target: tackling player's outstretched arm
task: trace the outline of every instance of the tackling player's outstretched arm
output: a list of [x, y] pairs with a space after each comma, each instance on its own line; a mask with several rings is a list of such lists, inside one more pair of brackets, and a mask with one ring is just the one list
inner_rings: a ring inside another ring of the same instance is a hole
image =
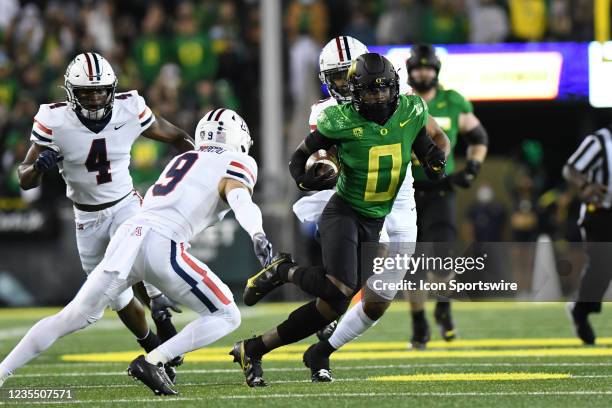
[[18, 167], [17, 171], [19, 180], [20, 187], [25, 190], [31, 189], [38, 186], [41, 182], [43, 173], [55, 167], [59, 158], [59, 154], [53, 150], [37, 144], [33, 143], [28, 151], [24, 160]]
[[263, 227], [263, 220], [261, 211], [257, 205], [252, 201], [251, 194], [251, 190], [242, 182], [229, 178], [225, 178], [220, 181], [219, 190], [222, 198], [228, 203], [241, 227], [250, 235], [253, 242], [255, 254], [260, 262], [264, 267], [268, 265], [273, 256], [272, 246], [265, 234]]
[[148, 138], [173, 145], [181, 153], [194, 149], [194, 143], [190, 136], [183, 130], [172, 124], [160, 116], [156, 116], [156, 121], [141, 134]]
[[317, 167], [313, 165], [307, 172], [305, 166], [308, 159], [311, 154], [321, 149], [327, 150], [335, 144], [331, 139], [327, 138], [317, 130], [313, 130], [298, 147], [291, 157], [289, 164], [289, 170], [299, 189], [304, 191], [315, 190], [322, 190], [334, 188], [336, 181], [336, 177], [331, 177], [327, 174], [316, 176]]

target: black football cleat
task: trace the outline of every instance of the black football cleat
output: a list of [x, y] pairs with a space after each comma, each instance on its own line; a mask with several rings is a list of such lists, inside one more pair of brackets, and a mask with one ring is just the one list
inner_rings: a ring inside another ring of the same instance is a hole
[[577, 337], [581, 339], [585, 345], [594, 345], [596, 337], [593, 329], [588, 319], [588, 313], [580, 308], [580, 306], [573, 302], [571, 302], [566, 304], [566, 310], [568, 315], [574, 326], [574, 330]]
[[128, 375], [140, 381], [153, 391], [157, 395], [178, 395], [178, 391], [173, 389], [173, 384], [169, 378], [163, 365], [160, 361], [157, 366], [146, 361], [144, 356], [140, 355], [131, 362], [127, 370]]
[[307, 349], [303, 355], [303, 362], [305, 366], [311, 370], [311, 382], [332, 382], [333, 378], [330, 366], [329, 358], [330, 357], [318, 352], [317, 345], [313, 344]]
[[165, 371], [168, 378], [174, 386], [176, 383], [176, 371], [174, 367], [167, 363], [168, 364], [164, 364], [164, 371]]
[[430, 330], [429, 325], [426, 319], [418, 320], [413, 320], [412, 325], [413, 330], [413, 334], [410, 340], [410, 348], [418, 350], [425, 350], [426, 346], [430, 339]]
[[255, 275], [248, 279], [243, 296], [243, 300], [246, 306], [251, 306], [257, 303], [271, 291], [285, 283], [281, 278], [278, 272], [278, 266], [284, 263], [293, 263], [293, 261], [290, 254], [280, 253], [272, 259], [269, 265], [264, 268]]
[[454, 324], [452, 318], [450, 302], [437, 302], [435, 307], [434, 314], [435, 321], [439, 328], [441, 336], [445, 341], [450, 342], [456, 338], [456, 332], [454, 328]]
[[243, 340], [235, 343], [229, 354], [235, 357], [233, 361], [239, 364], [245, 376], [246, 384], [250, 387], [264, 387], [269, 384], [264, 380], [261, 357], [257, 358], [247, 355], [245, 351], [245, 342], [248, 340]]
[[336, 329], [338, 324], [338, 320], [335, 320], [322, 329], [316, 332], [316, 335], [319, 340], [322, 341], [328, 340], [332, 335]]

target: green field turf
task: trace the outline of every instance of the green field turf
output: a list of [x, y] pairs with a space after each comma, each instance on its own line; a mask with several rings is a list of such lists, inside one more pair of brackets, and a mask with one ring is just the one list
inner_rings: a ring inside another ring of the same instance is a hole
[[[264, 366], [270, 386], [264, 389], [250, 389], [227, 353], [233, 341], [256, 334], [280, 322], [295, 305], [291, 304], [270, 304], [243, 309], [243, 325], [228, 337], [204, 350], [188, 355], [178, 374], [179, 397], [156, 397], [140, 383], [132, 381], [124, 372], [128, 362], [138, 354], [138, 346], [110, 310], [95, 326], [63, 339], [7, 381], [3, 393], [9, 388], [71, 388], [76, 398], [73, 402], [55, 401], [54, 406], [142, 406], [166, 404], [173, 407], [399, 407], [408, 406], [431, 407], [612, 407], [612, 311], [591, 318], [602, 343], [594, 347], [583, 347], [574, 339], [562, 304], [457, 303], [454, 308], [460, 339], [454, 343], [443, 343], [432, 326], [433, 339], [427, 351], [413, 351], [406, 348], [410, 323], [406, 303], [396, 303], [380, 323], [332, 361], [336, 382], [324, 384], [309, 383], [309, 372], [301, 364], [301, 352], [313, 339], [270, 355]], [[0, 309], [0, 357], [4, 357], [30, 326], [43, 316], [53, 313], [56, 309]], [[183, 313], [175, 318], [181, 328], [194, 314]], [[0, 404], [17, 405], [4, 396]], [[36, 401], [39, 406], [50, 402]], [[31, 407], [32, 402], [20, 403]]]

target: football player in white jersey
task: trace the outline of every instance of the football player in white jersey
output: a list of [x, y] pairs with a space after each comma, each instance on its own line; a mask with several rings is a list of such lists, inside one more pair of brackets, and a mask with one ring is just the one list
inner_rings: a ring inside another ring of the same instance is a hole
[[208, 267], [187, 252], [191, 238], [223, 218], [231, 209], [242, 228], [252, 236], [255, 253], [262, 265], [267, 265], [272, 257], [272, 247], [263, 231], [261, 210], [252, 201], [251, 196], [257, 177], [257, 163], [247, 154], [252, 143], [246, 123], [236, 112], [228, 109], [217, 109], [206, 114], [196, 128], [196, 149], [176, 156], [165, 168], [157, 183], [148, 189], [140, 212], [122, 224], [112, 238], [102, 262], [93, 270], [73, 301], [58, 313], [39, 321], [0, 364], [0, 383], [11, 373], [51, 346], [58, 338], [85, 327], [99, 319], [108, 304], [117, 300], [125, 290], [136, 282], [143, 280], [150, 282], [174, 299], [194, 310], [199, 316], [176, 335], [144, 356], [140, 356], [129, 364], [128, 374], [142, 381], [157, 394], [177, 394], [164, 369], [164, 364], [185, 353], [200, 348], [225, 336], [240, 325], [240, 314], [230, 290]]
[[[374, 290], [375, 279], [381, 279], [385, 282], [400, 282], [404, 277], [406, 270], [385, 270], [384, 276], [375, 275], [367, 283], [366, 296], [349, 310], [335, 327], [335, 322], [318, 333], [319, 343], [313, 345], [304, 353], [303, 360], [305, 365], [311, 369], [311, 381], [316, 382], [324, 382], [333, 381], [329, 366], [329, 356], [345, 344], [355, 339], [377, 323], [397, 294], [397, 290]], [[368, 52], [367, 47], [356, 39], [346, 36], [340, 36], [329, 41], [320, 54], [320, 80], [327, 88], [332, 97], [323, 100], [312, 106], [309, 123], [311, 132], [316, 130], [317, 118], [324, 109], [332, 105], [351, 102], [346, 77], [352, 61], [360, 55]], [[409, 165], [391, 212], [385, 219], [380, 241], [388, 246], [388, 256], [393, 257], [398, 254], [411, 256], [414, 252], [417, 234], [417, 217], [411, 165]], [[298, 200], [293, 206], [294, 212], [301, 222], [317, 222], [328, 201], [335, 192], [332, 190], [324, 190]], [[430, 116], [427, 131], [435, 141], [439, 134], [439, 130]]]
[[[21, 187], [26, 190], [40, 185], [43, 174], [57, 166], [67, 186], [67, 196], [74, 204], [77, 246], [83, 269], [88, 274], [100, 263], [112, 235], [121, 224], [140, 209], [141, 198], [134, 189], [129, 169], [131, 147], [138, 135], [172, 144], [180, 153], [194, 148], [188, 134], [160, 117], [156, 117], [136, 90], [116, 94], [117, 79], [109, 62], [97, 53], [87, 52], [77, 55], [68, 66], [65, 75], [66, 102], [41, 105], [35, 117], [31, 135], [32, 145], [18, 171]], [[153, 286], [145, 285], [150, 296], [153, 315], [159, 337], [148, 328], [142, 305], [134, 298], [132, 289], [128, 288], [112, 302], [111, 306], [145, 350], [149, 351], [176, 333], [167, 308], [175, 306]]]

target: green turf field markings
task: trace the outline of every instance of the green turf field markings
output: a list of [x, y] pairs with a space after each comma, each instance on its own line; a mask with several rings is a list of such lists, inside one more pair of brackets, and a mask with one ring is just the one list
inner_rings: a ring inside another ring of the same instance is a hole
[[[521, 338], [517, 339], [490, 339], [456, 340], [452, 342], [433, 341], [428, 344], [429, 350], [417, 353], [423, 354], [418, 356], [411, 354], [410, 356], [402, 357], [406, 351], [406, 342], [361, 342], [346, 345], [341, 352], [365, 352], [364, 358], [372, 358], [372, 352], [378, 350], [392, 357], [379, 357], [383, 358], [392, 358], [400, 353], [400, 358], [436, 358], [437, 353], [457, 353], [456, 357], [461, 357], [461, 351], [445, 351], [439, 349], [456, 348], [511, 347], [554, 347], [567, 346], [568, 353], [564, 354], [561, 348], [546, 349], [540, 354], [535, 351], [530, 355], [558, 355], [579, 356], [592, 355], [597, 356], [612, 355], [611, 349], [593, 348], [592, 351], [577, 352], [571, 350], [590, 350], [582, 347], [575, 347], [581, 345], [580, 340], [573, 338]], [[141, 352], [135, 351], [79, 354], [69, 354], [59, 357], [64, 361], [107, 362], [128, 362], [137, 357]], [[194, 361], [225, 361], [227, 358], [219, 359], [222, 354], [224, 357], [229, 346], [219, 346], [200, 349], [189, 354], [189, 360]], [[282, 356], [290, 361], [294, 358], [286, 356], [291, 353], [301, 353], [307, 348], [308, 344], [295, 344], [286, 346], [281, 349], [270, 354], [270, 356], [276, 355], [276, 361], [284, 361]], [[496, 352], [501, 356], [513, 355], [511, 350], [475, 350], [465, 351], [465, 357], [495, 357]], [[598, 345], [612, 345], [612, 338], [608, 337], [598, 339]], [[340, 359], [354, 359], [346, 356]], [[415, 353], [412, 349], [409, 353]], [[476, 355], [483, 352], [483, 355]]]
[[410, 382], [433, 381], [514, 381], [537, 380], [560, 379], [566, 379], [572, 376], [566, 373], [539, 373], [515, 372], [513, 373], [441, 373], [421, 374], [399, 375], [379, 376], [367, 378], [371, 381], [396, 382]]

